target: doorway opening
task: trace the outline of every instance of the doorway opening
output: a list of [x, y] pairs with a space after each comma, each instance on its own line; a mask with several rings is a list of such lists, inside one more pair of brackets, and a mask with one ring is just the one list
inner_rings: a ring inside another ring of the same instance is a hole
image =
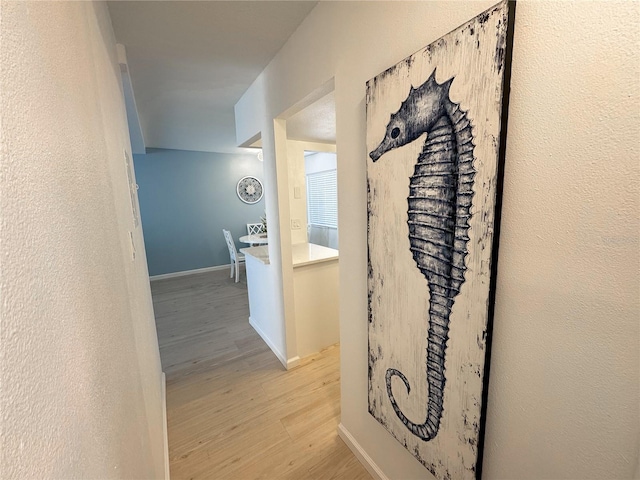
[[281, 172], [286, 172], [286, 186], [279, 184], [280, 198], [286, 200], [279, 205], [280, 220], [290, 223], [280, 230], [283, 236], [288, 232], [289, 242], [283, 242], [282, 257], [283, 291], [285, 307], [285, 321], [287, 336], [287, 350], [289, 358], [293, 356], [298, 360], [339, 343], [339, 278], [337, 164], [334, 84], [332, 79], [276, 119], [285, 134], [276, 136], [276, 161]]

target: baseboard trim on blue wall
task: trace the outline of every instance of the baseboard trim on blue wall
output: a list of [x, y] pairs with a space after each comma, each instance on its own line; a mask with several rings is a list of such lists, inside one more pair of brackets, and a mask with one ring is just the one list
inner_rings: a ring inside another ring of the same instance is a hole
[[224, 270], [224, 269], [231, 270], [231, 265], [229, 264], [222, 265], [185, 271], [183, 271], [170, 273], [151, 276], [149, 277], [150, 281], [154, 281], [172, 278], [184, 276], [215, 271]]
[[342, 423], [338, 424], [338, 436], [344, 441], [360, 462], [374, 479], [379, 480], [389, 480], [379, 467], [364, 450]]

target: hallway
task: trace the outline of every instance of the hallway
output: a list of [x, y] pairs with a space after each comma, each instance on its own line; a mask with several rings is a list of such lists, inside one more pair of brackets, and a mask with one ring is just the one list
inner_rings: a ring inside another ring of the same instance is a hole
[[301, 366], [286, 372], [271, 351], [248, 323], [249, 312], [245, 278], [236, 285], [226, 270], [158, 281], [151, 284], [163, 368], [167, 378], [167, 407], [171, 477], [175, 480], [212, 478], [229, 480], [278, 479], [367, 479], [371, 477], [337, 435], [340, 412], [339, 349], [336, 345], [303, 361]]

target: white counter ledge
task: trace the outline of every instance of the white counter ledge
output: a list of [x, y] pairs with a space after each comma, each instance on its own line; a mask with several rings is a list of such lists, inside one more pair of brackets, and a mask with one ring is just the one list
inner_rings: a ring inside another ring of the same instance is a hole
[[251, 256], [260, 262], [265, 265], [270, 265], [268, 248], [267, 244], [262, 246], [260, 246], [241, 248], [239, 251], [247, 256]]
[[[292, 258], [293, 268], [297, 267], [339, 259], [339, 251], [331, 248], [309, 243], [292, 244]], [[268, 246], [261, 246], [241, 248], [240, 252], [246, 255], [253, 257], [265, 265], [270, 265]]]
[[329, 261], [338, 259], [339, 255], [339, 251], [331, 248], [309, 243], [292, 244], [292, 258], [293, 268], [297, 267], [307, 265]]

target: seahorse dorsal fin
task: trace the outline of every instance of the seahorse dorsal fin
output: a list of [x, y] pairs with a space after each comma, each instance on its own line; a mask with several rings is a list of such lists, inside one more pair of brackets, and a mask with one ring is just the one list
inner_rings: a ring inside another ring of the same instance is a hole
[[444, 90], [445, 88], [445, 91], [449, 92], [451, 85], [455, 77], [452, 77], [447, 80], [444, 81], [441, 85]]

